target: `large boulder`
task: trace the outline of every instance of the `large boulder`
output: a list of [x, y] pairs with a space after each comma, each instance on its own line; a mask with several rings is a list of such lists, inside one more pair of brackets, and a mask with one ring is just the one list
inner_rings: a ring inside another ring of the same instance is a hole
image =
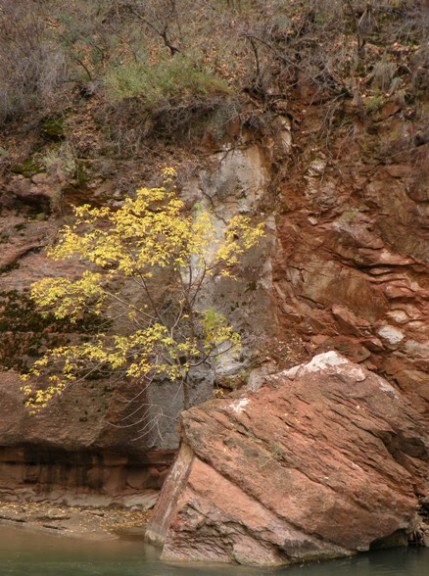
[[231, 400], [213, 400], [184, 413], [182, 419], [182, 448], [162, 492], [147, 533], [148, 539], [163, 545], [162, 557], [166, 560], [238, 562], [244, 564], [273, 565], [349, 555], [383, 545], [394, 545], [418, 538], [421, 506], [428, 497], [429, 443], [427, 424], [397, 389], [380, 377], [334, 352], [328, 352], [317, 356], [310, 362], [270, 377], [262, 388]]

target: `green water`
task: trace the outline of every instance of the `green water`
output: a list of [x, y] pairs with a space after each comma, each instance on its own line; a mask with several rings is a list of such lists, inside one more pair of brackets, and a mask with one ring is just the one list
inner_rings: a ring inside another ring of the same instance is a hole
[[231, 576], [429, 576], [429, 549], [401, 549], [393, 551], [375, 552], [369, 555], [362, 555], [351, 559], [293, 568], [272, 570], [243, 567], [219, 567], [212, 566], [182, 567], [166, 565], [158, 560], [154, 551], [146, 547], [139, 541], [125, 541], [91, 542], [57, 536], [48, 536], [13, 527], [0, 526], [0, 576], [214, 576], [218, 575]]

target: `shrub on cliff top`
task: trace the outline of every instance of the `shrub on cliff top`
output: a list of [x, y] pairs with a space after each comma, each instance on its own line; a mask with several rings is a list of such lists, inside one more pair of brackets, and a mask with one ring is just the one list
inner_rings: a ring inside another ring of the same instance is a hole
[[174, 59], [164, 60], [153, 66], [142, 63], [131, 62], [127, 64], [112, 67], [105, 76], [105, 83], [107, 94], [113, 102], [124, 98], [137, 97], [141, 99], [148, 108], [154, 109], [161, 108], [167, 105], [179, 104], [197, 98], [209, 98], [213, 95], [222, 94], [227, 94], [231, 92], [226, 81], [209, 72], [205, 71], [189, 60], [177, 55]]

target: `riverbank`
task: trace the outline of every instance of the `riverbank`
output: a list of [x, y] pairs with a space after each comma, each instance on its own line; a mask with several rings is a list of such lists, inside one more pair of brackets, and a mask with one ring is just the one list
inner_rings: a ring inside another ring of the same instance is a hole
[[121, 538], [132, 538], [143, 537], [150, 513], [150, 507], [140, 507], [135, 506], [128, 508], [114, 506], [104, 507], [99, 507], [79, 505], [72, 506], [44, 501], [34, 501], [12, 502], [0, 499], [0, 525], [9, 525], [52, 534], [59, 534], [72, 537], [96, 540], [104, 540]]

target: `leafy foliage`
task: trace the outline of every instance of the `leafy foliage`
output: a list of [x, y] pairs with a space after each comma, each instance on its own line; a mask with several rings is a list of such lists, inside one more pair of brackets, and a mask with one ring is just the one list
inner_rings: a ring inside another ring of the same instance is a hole
[[26, 370], [35, 357], [39, 356], [39, 350], [66, 342], [70, 332], [84, 334], [97, 333], [102, 325], [106, 327], [106, 320], [89, 313], [76, 325], [71, 326], [66, 319], [60, 320], [49, 314], [41, 315], [37, 309], [33, 300], [25, 293], [14, 291], [0, 292], [0, 366], [2, 370], [15, 369], [22, 371]]
[[131, 63], [127, 65], [113, 67], [106, 75], [105, 80], [106, 89], [112, 100], [134, 97], [140, 97], [149, 108], [155, 108], [164, 106], [175, 98], [185, 99], [190, 96], [194, 98], [211, 94], [228, 94], [229, 90], [227, 82], [206, 71], [204, 71], [186, 58], [176, 57], [175, 59], [165, 60], [153, 66], [149, 66], [142, 63]]
[[[32, 285], [32, 296], [39, 308], [59, 319], [67, 319], [72, 323], [80, 322], [88, 312], [100, 316], [112, 317], [114, 330], [89, 336], [84, 340], [50, 349], [34, 365], [26, 377], [27, 383], [23, 388], [28, 398], [27, 403], [32, 409], [43, 408], [54, 395], [61, 393], [67, 385], [81, 378], [96, 377], [121, 369], [127, 377], [149, 382], [155, 377], [178, 381], [183, 384], [185, 406], [189, 403], [188, 381], [191, 368], [207, 362], [216, 355], [240, 347], [240, 337], [221, 314], [212, 309], [200, 310], [199, 299], [204, 282], [214, 274], [232, 275], [241, 255], [255, 244], [263, 233], [261, 225], [252, 227], [248, 218], [240, 215], [232, 218], [223, 235], [219, 236], [207, 211], [197, 209], [193, 215], [186, 214], [184, 202], [180, 199], [171, 184], [172, 171], [167, 171], [165, 185], [157, 188], [140, 188], [134, 198], [127, 198], [119, 209], [95, 208], [85, 205], [75, 209], [75, 223], [63, 228], [58, 241], [49, 251], [49, 257], [58, 260], [78, 258], [86, 268], [77, 278], [62, 277], [46, 278]], [[48, 377], [49, 387], [39, 386]]]

